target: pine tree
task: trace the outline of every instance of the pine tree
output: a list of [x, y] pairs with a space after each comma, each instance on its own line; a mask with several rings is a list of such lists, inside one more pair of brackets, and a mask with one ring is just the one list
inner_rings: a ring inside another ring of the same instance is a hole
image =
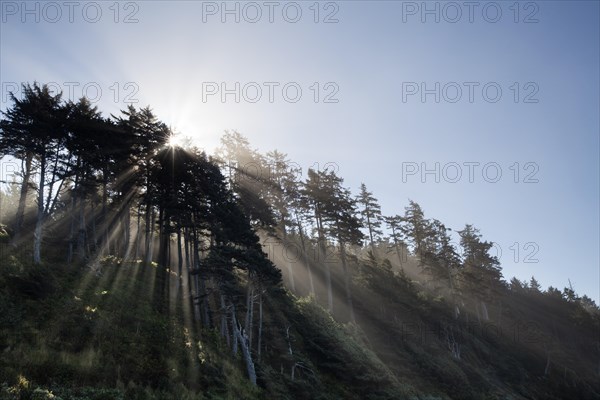
[[[460, 236], [460, 243], [463, 250], [463, 267], [461, 271], [461, 279], [466, 291], [472, 294], [481, 302], [483, 316], [487, 321], [487, 308], [484, 301], [491, 301], [503, 285], [501, 281], [502, 277], [499, 262], [496, 257], [488, 254], [494, 243], [481, 240], [481, 236], [478, 230], [471, 225], [467, 224], [464, 229], [458, 232]], [[479, 306], [476, 304], [477, 315], [479, 316]]]
[[[331, 171], [321, 171], [315, 172], [311, 168], [308, 172], [308, 178], [304, 187], [304, 192], [313, 208], [321, 250], [323, 255], [325, 254], [325, 241], [329, 238], [338, 242], [344, 275], [347, 300], [351, 319], [354, 319], [350, 282], [350, 273], [348, 269], [348, 263], [346, 249], [346, 245], [357, 245], [361, 243], [362, 237], [360, 221], [357, 214], [356, 203], [351, 197], [350, 191], [342, 186], [344, 180]], [[328, 311], [333, 312], [333, 297], [331, 285], [331, 273], [329, 263], [324, 262], [328, 295]]]
[[357, 197], [357, 201], [360, 206], [360, 210], [363, 225], [367, 228], [371, 249], [375, 255], [376, 252], [375, 247], [375, 242], [379, 239], [382, 234], [381, 227], [382, 218], [381, 209], [376, 198], [374, 197], [372, 193], [367, 190], [366, 186], [363, 182], [360, 188], [360, 192]]
[[541, 286], [537, 280], [532, 276], [529, 283], [529, 289], [534, 292], [537, 293], [541, 293]]
[[420, 263], [423, 263], [426, 250], [426, 240], [429, 234], [429, 221], [425, 219], [424, 214], [420, 206], [414, 201], [410, 200], [408, 207], [405, 207], [405, 214], [403, 218], [403, 224], [401, 227], [401, 232], [407, 240], [412, 246], [414, 255], [418, 258]]
[[429, 273], [432, 280], [439, 282], [442, 281], [447, 281], [450, 288], [453, 289], [454, 285], [453, 279], [454, 273], [460, 268], [460, 258], [455, 248], [451, 243], [451, 239], [448, 232], [451, 230], [438, 220], [435, 219], [430, 222], [429, 228], [430, 236], [426, 239], [431, 243], [427, 246], [425, 271]]
[[387, 228], [391, 230], [390, 238], [393, 244], [393, 250], [395, 250], [398, 260], [401, 271], [403, 271], [403, 265], [406, 260], [407, 262], [407, 247], [404, 241], [404, 237], [402, 231], [402, 226], [403, 218], [398, 215], [393, 216], [384, 218]]
[[[319, 253], [318, 259], [321, 260], [326, 256], [326, 236], [327, 210], [328, 204], [331, 204], [332, 198], [332, 191], [326, 189], [328, 177], [324, 172], [309, 169], [307, 178], [301, 190], [302, 198], [304, 199], [306, 207], [312, 210], [314, 222], [316, 226], [317, 238], [317, 249]], [[329, 263], [325, 262], [323, 264], [325, 272], [325, 277], [328, 302], [327, 302], [330, 313], [333, 309], [333, 299], [331, 281], [331, 273]]]

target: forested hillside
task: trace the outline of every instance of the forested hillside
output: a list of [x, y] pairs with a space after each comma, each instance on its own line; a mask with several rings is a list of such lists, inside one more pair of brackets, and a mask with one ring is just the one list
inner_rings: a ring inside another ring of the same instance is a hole
[[73, 103], [37, 84], [26, 85], [2, 116], [0, 124], [0, 155], [2, 162], [18, 164], [19, 172], [0, 185], [0, 399], [88, 400], [125, 399], [531, 399], [600, 399], [600, 309], [588, 296], [579, 296], [572, 287], [542, 289], [533, 276], [529, 282], [505, 278], [490, 242], [470, 223], [453, 232], [442, 222], [431, 217], [406, 193], [398, 193], [399, 215], [383, 215], [377, 200], [366, 184], [351, 191], [335, 168], [302, 169], [277, 149], [261, 155], [240, 132], [225, 132], [218, 150], [211, 155], [173, 133], [149, 108], [129, 107], [118, 115], [105, 116], [86, 99]]

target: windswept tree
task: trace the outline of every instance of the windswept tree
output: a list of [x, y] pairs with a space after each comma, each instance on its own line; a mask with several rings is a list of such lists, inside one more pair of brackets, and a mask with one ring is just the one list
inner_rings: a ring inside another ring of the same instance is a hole
[[359, 206], [363, 224], [366, 228], [368, 232], [370, 245], [373, 252], [375, 255], [375, 243], [383, 233], [381, 229], [381, 224], [383, 219], [380, 206], [376, 198], [374, 197], [372, 192], [368, 191], [365, 184], [361, 182], [360, 192], [356, 199]]
[[67, 137], [65, 131], [66, 112], [61, 103], [62, 93], [52, 94], [47, 85], [40, 86], [35, 82], [32, 86], [27, 84], [22, 87], [23, 98], [19, 99], [11, 92], [11, 99], [14, 104], [3, 114], [4, 118], [1, 123], [2, 132], [0, 148], [8, 149], [7, 153], [20, 158], [25, 158], [25, 170], [15, 229], [19, 234], [22, 226], [24, 205], [26, 201], [28, 180], [31, 179], [33, 168], [35, 168], [38, 176], [37, 189], [37, 214], [34, 232], [33, 251], [33, 262], [38, 265], [42, 262], [41, 251], [43, 239], [45, 220], [55, 198], [55, 185], [61, 181], [63, 170], [63, 163], [65, 155], [64, 146]]
[[398, 215], [394, 215], [396, 216], [384, 217], [384, 219], [387, 227], [391, 232], [389, 236], [392, 244], [392, 250], [396, 253], [401, 271], [403, 271], [403, 265], [407, 258], [407, 247], [404, 241], [404, 237], [402, 227], [403, 217]]

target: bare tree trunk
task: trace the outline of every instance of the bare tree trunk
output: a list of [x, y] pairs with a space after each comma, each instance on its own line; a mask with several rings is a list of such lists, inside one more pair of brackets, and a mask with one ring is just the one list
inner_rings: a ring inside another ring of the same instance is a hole
[[[252, 359], [251, 354], [247, 340], [247, 336], [241, 333], [236, 321], [235, 312], [235, 308], [232, 303], [232, 321], [234, 328], [234, 334], [236, 338], [235, 343], [239, 342], [246, 365], [249, 379], [253, 385], [256, 385], [256, 375], [254, 363]], [[235, 355], [237, 352], [237, 347], [234, 351]]]

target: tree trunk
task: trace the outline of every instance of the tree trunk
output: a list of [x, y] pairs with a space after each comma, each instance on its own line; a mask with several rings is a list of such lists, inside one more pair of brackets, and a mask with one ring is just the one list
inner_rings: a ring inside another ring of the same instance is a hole
[[316, 221], [321, 254], [324, 259], [322, 261], [325, 269], [326, 281], [328, 304], [328, 311], [333, 314], [333, 301], [332, 288], [331, 273], [329, 264], [325, 258], [327, 257], [326, 251], [324, 235], [321, 218], [318, 212], [318, 207], [315, 207], [315, 217]]
[[224, 297], [221, 293], [220, 297], [221, 309], [221, 335], [225, 337], [227, 342], [227, 347], [231, 346], [230, 340], [227, 322], [227, 309]]
[[238, 350], [238, 332], [239, 332], [237, 324], [237, 320], [235, 316], [235, 307], [232, 303], [231, 306], [231, 314], [232, 336], [232, 351], [234, 356], [237, 356]]
[[488, 312], [487, 307], [484, 301], [481, 301], [482, 317], [484, 321], [488, 321], [489, 320], [489, 316]]
[[263, 313], [263, 306], [262, 293], [262, 289], [259, 295], [259, 320], [258, 333], [258, 337], [257, 350], [258, 358], [260, 361], [262, 342], [262, 335]]
[[92, 202], [92, 219], [91, 224], [92, 222], [92, 227], [93, 247], [94, 251], [97, 251], [98, 247], [98, 242], [96, 226], [96, 213], [95, 204], [96, 203]]
[[370, 218], [370, 211], [368, 206], [365, 207], [365, 208], [367, 220], [367, 226], [369, 234], [370, 244], [371, 250], [373, 254], [374, 258], [376, 256], [376, 252], [374, 244], [373, 231], [373, 229]]
[[[107, 189], [108, 181], [108, 166], [106, 166], [103, 171], [102, 199], [102, 217], [103, 231], [102, 233], [104, 237], [101, 242], [104, 242], [104, 245], [102, 246], [103, 252], [105, 251], [110, 255], [109, 231], [108, 214], [107, 210], [108, 196], [108, 187]], [[102, 253], [104, 255], [107, 253]]]
[[138, 207], [137, 216], [137, 224], [136, 239], [136, 243], [135, 245], [136, 247], [134, 259], [136, 263], [139, 258], [139, 250], [141, 238], [141, 202]]
[[349, 271], [348, 271], [346, 258], [345, 247], [344, 243], [340, 241], [340, 254], [343, 268], [345, 289], [350, 318], [351, 322], [355, 323], [356, 322], [354, 313], [352, 297], [351, 291]]
[[177, 234], [178, 266], [178, 284], [177, 286], [179, 290], [182, 286], [182, 280], [183, 262], [182, 243], [181, 228], [177, 228]]
[[166, 289], [168, 285], [167, 281], [169, 276], [167, 270], [169, 266], [169, 257], [168, 252], [170, 231], [169, 233], [169, 217], [166, 211], [164, 211], [162, 205], [159, 210], [159, 245], [158, 256], [157, 279], [156, 281], [159, 292], [159, 301], [162, 302], [166, 293]]
[[197, 233], [196, 229], [194, 229], [193, 245], [194, 275], [194, 315], [196, 320], [199, 321], [201, 320], [201, 314], [200, 305], [201, 297], [199, 279], [200, 266], [199, 251], [199, 247]]
[[74, 192], [71, 197], [71, 205], [70, 226], [69, 241], [67, 259], [67, 263], [70, 264], [72, 263], [74, 250], [75, 234], [75, 219], [74, 214], [75, 216], [76, 202], [76, 197]]
[[40, 175], [38, 191], [38, 208], [36, 224], [34, 234], [33, 259], [34, 264], [41, 264], [41, 245], [43, 237], [44, 208], [44, 194], [46, 166], [46, 159], [45, 154], [43, 154], [40, 163]]
[[249, 285], [247, 297], [247, 310], [245, 324], [245, 332], [248, 338], [248, 344], [251, 349], [252, 345], [252, 341], [253, 321], [254, 294], [254, 287], [250, 284]]
[[123, 207], [124, 219], [124, 227], [123, 232], [124, 236], [123, 251], [123, 259], [126, 260], [130, 259], [131, 251], [130, 247], [131, 235], [131, 217], [130, 202], [130, 198], [126, 198], [126, 203]]
[[145, 254], [144, 259], [146, 265], [150, 265], [153, 259], [153, 236], [155, 220], [155, 214], [153, 209], [151, 205], [147, 204], [146, 216], [145, 239]]
[[303, 231], [302, 226], [298, 217], [296, 213], [296, 218], [300, 237], [302, 249], [302, 259], [307, 270], [309, 280], [310, 294], [316, 298], [316, 295], [314, 285], [313, 277], [312, 273], [311, 264], [306, 255], [306, 249], [304, 235]]
[[187, 273], [187, 283], [186, 281], [188, 298], [192, 300], [191, 304], [192, 310], [194, 307], [193, 301], [192, 280], [192, 274], [191, 276], [192, 265], [190, 255], [190, 234], [188, 228], [184, 228], [184, 246], [185, 262]]
[[[235, 312], [235, 308], [232, 303], [232, 321], [234, 328], [234, 332], [236, 339], [235, 343], [239, 342], [242, 352], [242, 354], [246, 364], [248, 376], [252, 384], [256, 386], [256, 374], [253, 360], [252, 359], [250, 350], [247, 341], [247, 336], [241, 333], [236, 321]], [[234, 351], [234, 355], [237, 351], [237, 347]]]
[[77, 257], [79, 261], [83, 261], [86, 257], [85, 250], [85, 237], [86, 233], [85, 216], [85, 199], [82, 195], [80, 198], [79, 211], [78, 235], [77, 246]]
[[59, 143], [56, 146], [56, 155], [54, 161], [54, 165], [52, 171], [52, 177], [48, 185], [48, 193], [47, 198], [44, 209], [44, 214], [49, 216], [50, 212], [50, 208], [52, 203], [52, 197], [53, 189], [56, 178], [57, 171], [59, 158]]
[[24, 221], [24, 215], [31, 176], [33, 155], [32, 153], [28, 152], [25, 159], [22, 163], [21, 169], [22, 167], [23, 179], [21, 185], [19, 199], [19, 203], [16, 215], [13, 237], [11, 241], [11, 245], [16, 246], [18, 243]]

